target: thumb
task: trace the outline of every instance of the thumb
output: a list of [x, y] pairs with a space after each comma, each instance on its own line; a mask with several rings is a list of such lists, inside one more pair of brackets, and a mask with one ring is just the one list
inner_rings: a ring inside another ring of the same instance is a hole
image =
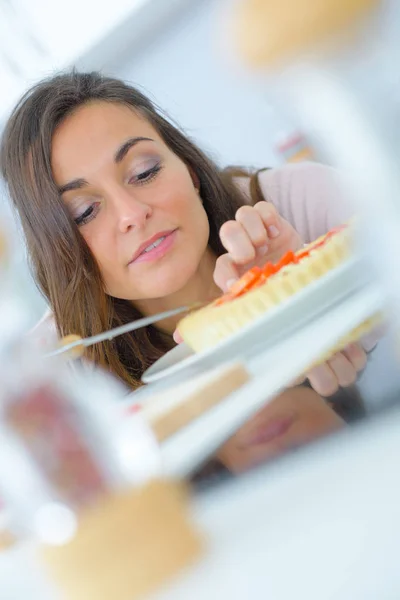
[[229, 254], [225, 254], [217, 258], [214, 274], [214, 280], [216, 284], [224, 293], [228, 291], [233, 282], [239, 278], [239, 273], [236, 265]]
[[372, 351], [375, 347], [381, 338], [385, 335], [387, 327], [385, 324], [380, 324], [368, 333], [363, 336], [360, 340], [360, 342], [364, 350], [368, 353]]
[[178, 330], [179, 329], [176, 329], [173, 334], [173, 338], [177, 345], [183, 342], [184, 341]]

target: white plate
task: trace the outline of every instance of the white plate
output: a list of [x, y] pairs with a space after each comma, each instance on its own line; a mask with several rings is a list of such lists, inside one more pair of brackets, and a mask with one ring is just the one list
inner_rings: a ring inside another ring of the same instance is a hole
[[262, 346], [263, 349], [269, 348], [336, 304], [370, 282], [368, 271], [364, 262], [361, 258], [353, 258], [314, 282], [287, 300], [250, 323], [245, 327], [209, 350], [199, 353], [194, 353], [184, 342], [170, 351], [145, 371], [142, 377], [143, 382], [150, 383], [169, 377], [185, 378], [198, 373], [222, 363], [236, 359], [247, 360]]

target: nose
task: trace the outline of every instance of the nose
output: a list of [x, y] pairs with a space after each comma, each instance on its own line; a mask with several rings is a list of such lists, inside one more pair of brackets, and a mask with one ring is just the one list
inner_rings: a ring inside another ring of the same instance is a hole
[[126, 190], [120, 188], [113, 198], [114, 209], [117, 217], [118, 228], [121, 233], [125, 233], [134, 228], [143, 228], [147, 220], [151, 217], [152, 209], [149, 205], [139, 201], [132, 196], [133, 195]]

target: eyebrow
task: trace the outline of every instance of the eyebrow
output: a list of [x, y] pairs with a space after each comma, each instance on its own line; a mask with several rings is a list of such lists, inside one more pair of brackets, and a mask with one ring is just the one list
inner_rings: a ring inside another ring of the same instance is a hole
[[85, 179], [81, 178], [79, 178], [71, 181], [60, 187], [58, 189], [59, 194], [61, 195], [69, 191], [71, 191], [79, 189], [87, 185], [88, 185], [88, 183]]
[[115, 163], [120, 163], [124, 158], [130, 149], [137, 144], [143, 141], [149, 141], [154, 142], [154, 140], [150, 138], [144, 137], [132, 137], [122, 144], [115, 154], [114, 159]]
[[[154, 140], [150, 138], [144, 137], [132, 137], [122, 144], [116, 152], [114, 156], [114, 162], [117, 164], [121, 162], [132, 147], [139, 143], [143, 141], [147, 141], [154, 142]], [[89, 185], [87, 181], [83, 178], [79, 178], [69, 182], [64, 185], [59, 187], [58, 190], [59, 194], [61, 195], [69, 191], [80, 189], [85, 186]]]

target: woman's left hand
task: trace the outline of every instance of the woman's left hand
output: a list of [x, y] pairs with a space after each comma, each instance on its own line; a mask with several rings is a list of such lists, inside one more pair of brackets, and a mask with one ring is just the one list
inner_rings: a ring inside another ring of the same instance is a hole
[[295, 384], [299, 384], [307, 378], [315, 391], [324, 397], [329, 397], [338, 391], [339, 387], [347, 387], [355, 383], [360, 372], [365, 368], [367, 361], [367, 353], [371, 351], [377, 344], [379, 340], [385, 333], [386, 328], [383, 323], [365, 335], [356, 343], [351, 344], [342, 351], [337, 353], [330, 359], [326, 362], [310, 370], [306, 375], [295, 382]]
[[294, 383], [299, 384], [307, 378], [315, 391], [321, 396], [328, 397], [336, 393], [340, 387], [349, 387], [355, 383], [360, 372], [365, 368], [367, 361], [367, 355], [361, 343], [353, 343], [348, 346], [342, 351], [337, 353], [330, 359], [326, 362], [311, 369], [306, 375]]

